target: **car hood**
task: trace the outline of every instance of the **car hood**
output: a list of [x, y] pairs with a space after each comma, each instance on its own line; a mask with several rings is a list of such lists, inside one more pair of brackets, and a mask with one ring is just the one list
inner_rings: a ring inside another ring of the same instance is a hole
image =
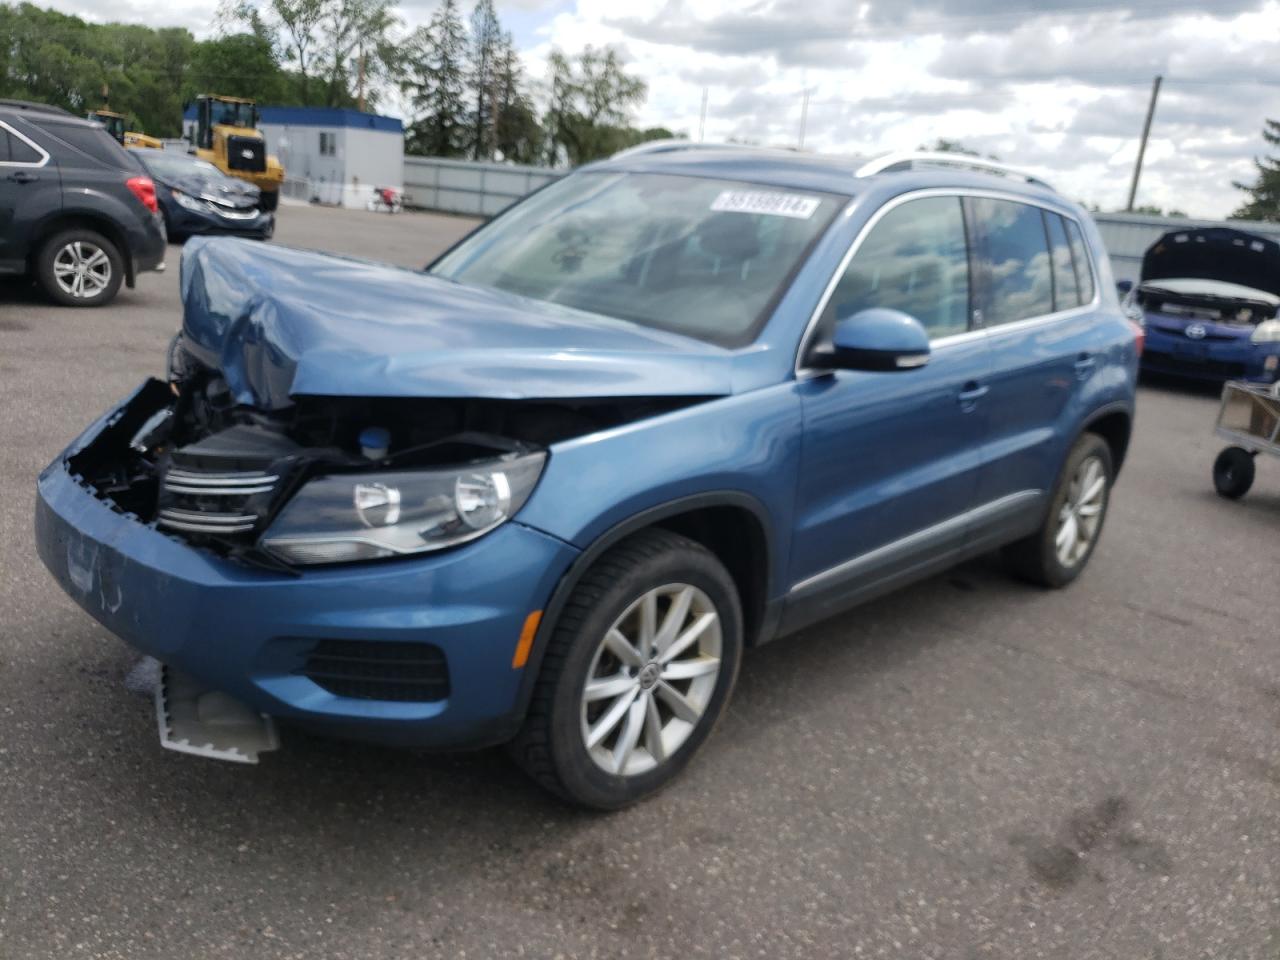
[[196, 239], [187, 242], [181, 261], [184, 343], [197, 360], [221, 371], [238, 402], [270, 410], [288, 406], [299, 395], [430, 398], [547, 399], [648, 396], [711, 396], [732, 393], [731, 352], [696, 340], [501, 292], [464, 286], [407, 269], [232, 238]]
[[217, 204], [237, 209], [249, 209], [257, 206], [260, 198], [260, 189], [249, 183], [234, 178], [206, 176], [198, 174], [181, 176], [166, 175], [159, 180], [170, 188], [179, 190], [189, 195], [209, 200]]
[[1280, 243], [1231, 228], [1213, 227], [1172, 231], [1160, 237], [1145, 253], [1142, 266], [1141, 281], [1145, 283], [1165, 279], [1203, 279], [1244, 286], [1280, 296]]

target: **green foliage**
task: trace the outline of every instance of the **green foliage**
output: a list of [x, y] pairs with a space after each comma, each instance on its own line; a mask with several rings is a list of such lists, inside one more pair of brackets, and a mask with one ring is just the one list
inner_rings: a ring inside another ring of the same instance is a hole
[[135, 126], [140, 125], [162, 135], [177, 135], [181, 126], [181, 100], [185, 77], [196, 43], [188, 31], [174, 28], [157, 29], [125, 24], [89, 24], [79, 18], [25, 4], [0, 6], [0, 96], [48, 102], [80, 115], [103, 105], [105, 96], [110, 107], [128, 115]]
[[471, 88], [474, 105], [471, 122], [471, 152], [475, 159], [491, 159], [494, 148], [493, 124], [494, 112], [493, 103], [496, 83], [497, 63], [504, 39], [494, 6], [493, 0], [477, 0], [471, 19], [468, 77]]
[[456, 0], [444, 0], [427, 25], [416, 30], [405, 45], [404, 72], [400, 87], [409, 97], [418, 117], [406, 128], [406, 150], [412, 154], [446, 157], [463, 156], [467, 140], [467, 120], [464, 100], [466, 89], [465, 67], [468, 40]]
[[[1253, 184], [1234, 183], [1235, 188], [1247, 192], [1249, 199], [1231, 215], [1233, 219], [1280, 221], [1280, 157], [1266, 157], [1254, 160], [1258, 176]], [[1263, 131], [1264, 141], [1274, 146], [1280, 146], [1280, 121], [1267, 119]]]
[[557, 166], [563, 159], [573, 166], [599, 159], [635, 143], [636, 133], [628, 125], [632, 109], [642, 103], [647, 93], [645, 82], [626, 73], [615, 48], [598, 49], [588, 45], [574, 62], [557, 49], [550, 55], [550, 104], [544, 120], [548, 162]]
[[[1132, 211], [1127, 211], [1132, 213], [1175, 218], [1188, 218], [1188, 214], [1181, 210], [1175, 208], [1171, 208], [1167, 211], [1158, 206], [1149, 204], [1135, 206]], [[1122, 210], [1116, 212], [1127, 212]]]

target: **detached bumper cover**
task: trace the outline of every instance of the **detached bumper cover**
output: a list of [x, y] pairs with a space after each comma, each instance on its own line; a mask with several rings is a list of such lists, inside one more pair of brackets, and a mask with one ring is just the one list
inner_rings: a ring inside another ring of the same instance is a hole
[[[475, 746], [502, 741], [516, 731], [522, 671], [511, 669], [512, 656], [526, 615], [543, 607], [577, 552], [568, 544], [513, 522], [462, 548], [420, 558], [306, 571], [296, 575], [258, 570], [194, 548], [110, 507], [70, 474], [63, 455], [39, 478], [35, 522], [39, 556], [63, 589], [93, 617], [132, 646], [265, 713], [349, 737], [389, 743], [435, 747]], [[396, 702], [335, 696], [297, 671], [321, 640], [431, 643], [445, 653], [450, 681], [447, 698], [430, 702]], [[69, 449], [82, 448], [105, 425], [106, 417]]]

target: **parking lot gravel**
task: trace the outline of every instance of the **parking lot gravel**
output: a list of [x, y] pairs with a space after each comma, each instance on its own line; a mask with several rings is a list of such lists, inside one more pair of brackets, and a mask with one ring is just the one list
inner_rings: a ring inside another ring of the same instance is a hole
[[[1280, 551], [1280, 463], [1261, 461], [1254, 491], [1232, 504], [1212, 492], [1214, 395], [1163, 385], [1142, 388], [1135, 436], [1100, 547], [1083, 577], [1064, 592], [1043, 592], [1007, 579], [995, 558], [970, 564], [748, 654], [728, 717], [683, 778], [658, 797], [617, 815], [582, 814], [546, 796], [496, 752], [430, 757], [285, 733], [284, 749], [252, 768], [177, 755], [159, 747], [151, 703], [124, 687], [135, 656], [66, 598], [36, 560], [31, 527], [35, 475], [79, 430], [144, 377], [161, 373], [165, 345], [179, 322], [176, 246], [164, 275], [146, 275], [107, 309], [55, 309], [18, 281], [0, 286], [0, 958], [507, 958], [1048, 958], [1138, 960], [1280, 958], [1280, 639], [1276, 632]], [[277, 241], [418, 266], [472, 225], [461, 219], [408, 213], [396, 216], [291, 206], [282, 209]]]

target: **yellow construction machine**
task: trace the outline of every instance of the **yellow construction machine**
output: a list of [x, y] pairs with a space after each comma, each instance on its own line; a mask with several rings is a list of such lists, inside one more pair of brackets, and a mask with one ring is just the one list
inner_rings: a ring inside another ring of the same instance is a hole
[[126, 129], [127, 124], [125, 115], [103, 108], [88, 112], [87, 119], [100, 123], [121, 144], [128, 147], [142, 147], [156, 149], [163, 149], [163, 144], [161, 140], [147, 135], [138, 131], [130, 131]]
[[194, 144], [197, 156], [212, 163], [225, 173], [246, 180], [261, 189], [261, 210], [275, 210], [285, 171], [276, 157], [267, 153], [265, 140], [258, 128], [259, 113], [254, 100], [205, 94], [196, 97], [196, 124]]

